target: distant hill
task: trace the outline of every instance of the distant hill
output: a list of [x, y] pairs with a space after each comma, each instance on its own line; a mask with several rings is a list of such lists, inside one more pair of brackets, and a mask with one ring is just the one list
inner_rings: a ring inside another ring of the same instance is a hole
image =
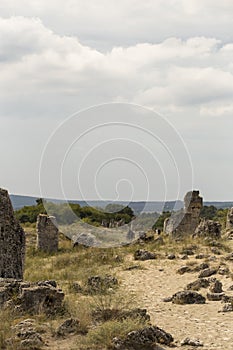
[[[114, 203], [124, 205], [129, 205], [133, 209], [135, 213], [139, 213], [143, 211], [148, 213], [153, 212], [169, 211], [174, 210], [180, 210], [183, 206], [183, 202], [179, 200], [177, 201], [167, 201], [164, 206], [164, 202], [158, 201], [147, 201], [149, 202], [141, 201], [128, 203], [123, 201], [117, 201]], [[14, 195], [10, 195], [13, 206], [15, 210], [19, 209], [25, 206], [31, 206], [36, 204], [37, 197], [26, 196], [18, 195]], [[83, 207], [84, 206], [100, 207], [103, 208], [108, 204], [113, 202], [109, 201], [70, 201], [70, 203], [74, 203], [78, 204]], [[210, 202], [206, 201], [208, 202], [204, 202], [204, 205], [209, 206], [213, 205], [219, 209], [222, 208], [228, 208], [233, 207], [233, 202], [220, 202], [216, 201]], [[62, 203], [65, 201], [53, 199], [46, 199], [49, 201], [56, 203]]]

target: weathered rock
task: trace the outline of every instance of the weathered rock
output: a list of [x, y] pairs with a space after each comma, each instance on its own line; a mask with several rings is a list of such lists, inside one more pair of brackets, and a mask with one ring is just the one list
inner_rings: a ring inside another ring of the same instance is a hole
[[29, 349], [33, 350], [40, 349], [45, 343], [39, 332], [36, 331], [36, 327], [35, 320], [31, 319], [27, 319], [23, 321], [22, 321], [14, 326], [14, 329], [16, 333], [16, 337], [21, 340], [20, 341], [20, 348], [25, 349]]
[[231, 303], [233, 306], [233, 296], [225, 295], [223, 295], [222, 300], [223, 302], [227, 303]]
[[223, 292], [222, 288], [222, 284], [219, 280], [215, 279], [216, 280], [213, 280], [211, 284], [209, 289], [211, 293], [221, 293]]
[[192, 346], [199, 347], [203, 347], [204, 343], [198, 339], [191, 339], [187, 337], [185, 339], [181, 341], [181, 346], [187, 345]]
[[176, 257], [177, 256], [173, 253], [167, 255], [167, 259], [172, 260], [174, 260]]
[[200, 253], [201, 254], [198, 254], [194, 257], [197, 259], [205, 259], [209, 257], [209, 255]]
[[62, 337], [64, 337], [68, 335], [73, 333], [74, 334], [79, 332], [80, 328], [80, 321], [76, 319], [70, 318], [61, 323], [56, 330], [56, 335]]
[[221, 301], [223, 299], [224, 293], [207, 293], [207, 299], [211, 301]]
[[118, 350], [152, 350], [156, 349], [155, 347], [156, 343], [164, 344], [170, 346], [173, 341], [172, 335], [166, 332], [158, 327], [154, 326], [150, 326], [142, 329], [133, 331], [127, 334], [124, 340], [118, 338], [114, 338], [112, 342], [113, 344], [113, 349]]
[[202, 270], [199, 275], [198, 277], [201, 278], [208, 277], [217, 273], [218, 269], [214, 268], [207, 268], [203, 270]]
[[206, 237], [210, 238], [219, 239], [221, 236], [221, 224], [212, 220], [202, 219], [200, 223], [197, 227], [194, 233], [194, 237]]
[[190, 267], [185, 265], [186, 266], [181, 266], [176, 272], [181, 275], [183, 275], [185, 273], [193, 271], [192, 270]]
[[0, 188], [0, 278], [8, 278], [19, 279], [19, 280], [23, 278], [24, 263], [25, 249], [25, 234], [19, 223], [15, 217], [12, 205], [7, 191]]
[[175, 293], [172, 297], [172, 303], [177, 304], [204, 304], [205, 302], [205, 297], [204, 297], [200, 294], [194, 291], [182, 291]]
[[100, 293], [105, 291], [118, 285], [118, 281], [116, 277], [109, 275], [105, 275], [107, 276], [92, 276], [88, 278], [87, 283], [87, 291], [90, 293]]
[[209, 268], [209, 264], [207, 263], [203, 263], [205, 262], [202, 263], [194, 268], [194, 271], [197, 272], [201, 271], [205, 269]]
[[156, 255], [153, 253], [146, 250], [140, 249], [138, 250], [134, 253], [134, 259], [136, 260], [140, 260], [142, 261], [154, 259], [156, 258]]
[[92, 233], [86, 232], [82, 232], [84, 233], [81, 233], [72, 237], [73, 243], [73, 247], [80, 245], [84, 246], [85, 247], [96, 247], [100, 245], [100, 244], [96, 238]]
[[183, 237], [186, 235], [194, 234], [195, 230], [199, 223], [199, 218], [203, 203], [202, 197], [199, 196], [199, 191], [190, 191], [185, 195], [184, 200], [184, 209], [178, 212], [175, 212], [171, 217], [167, 218], [164, 222], [164, 232], [171, 235], [175, 238]]
[[228, 238], [232, 239], [233, 235], [233, 207], [231, 208], [230, 208], [227, 215], [226, 228], [226, 233]]
[[194, 255], [194, 253], [193, 249], [188, 248], [184, 248], [181, 252], [181, 254], [190, 256]]
[[196, 280], [195, 281], [188, 284], [185, 289], [188, 290], [198, 291], [202, 288], [206, 288], [209, 287], [210, 283], [207, 279], [201, 278]]
[[226, 266], [220, 266], [218, 270], [218, 274], [223, 275], [229, 275], [230, 271], [230, 269]]
[[58, 234], [59, 232], [57, 226], [56, 220], [54, 216], [50, 216], [43, 214], [39, 214], [37, 218], [36, 230], [37, 232], [37, 249], [42, 251], [51, 253], [54, 252], [58, 251]]
[[60, 290], [53, 286], [55, 281], [43, 281], [35, 283], [25, 282], [14, 280], [5, 279], [0, 281], [0, 290], [2, 291], [2, 295], [0, 292], [1, 300], [1, 305], [5, 305], [10, 307], [21, 313], [32, 314], [38, 314], [42, 312], [50, 315], [55, 313], [61, 310], [64, 297], [64, 293]]
[[229, 312], [233, 312], [233, 304], [231, 303], [227, 303], [229, 304], [225, 304], [222, 309], [223, 310], [218, 311], [220, 312], [224, 312], [222, 313]]
[[233, 261], [233, 252], [229, 254], [225, 257], [225, 260], [229, 261]]

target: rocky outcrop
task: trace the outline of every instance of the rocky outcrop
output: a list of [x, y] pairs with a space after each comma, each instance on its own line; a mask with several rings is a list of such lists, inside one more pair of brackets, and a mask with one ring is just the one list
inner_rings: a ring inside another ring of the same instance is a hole
[[37, 249], [46, 252], [50, 253], [58, 251], [58, 230], [56, 221], [55, 217], [46, 215], [44, 214], [39, 214], [37, 218], [36, 231], [37, 229]]
[[175, 213], [164, 221], [164, 232], [171, 235], [175, 238], [179, 238], [185, 235], [194, 233], [197, 226], [198, 226], [200, 218], [200, 214], [203, 204], [203, 199], [199, 195], [199, 191], [190, 191], [185, 195], [184, 200], [184, 209], [180, 211]]
[[18, 280], [6, 279], [2, 279], [0, 282], [0, 306], [7, 306], [12, 308], [16, 311], [23, 314], [35, 314], [44, 313], [48, 315], [54, 314], [62, 309], [62, 305], [64, 297], [62, 290], [58, 289], [55, 281], [42, 281], [34, 283], [28, 282], [23, 282]]
[[221, 224], [218, 222], [212, 220], [202, 219], [200, 223], [197, 227], [194, 233], [194, 237], [206, 237], [215, 239], [219, 239], [221, 236]]
[[0, 278], [5, 278], [22, 279], [23, 277], [24, 264], [25, 246], [25, 234], [18, 221], [15, 217], [12, 205], [7, 191], [0, 188]]

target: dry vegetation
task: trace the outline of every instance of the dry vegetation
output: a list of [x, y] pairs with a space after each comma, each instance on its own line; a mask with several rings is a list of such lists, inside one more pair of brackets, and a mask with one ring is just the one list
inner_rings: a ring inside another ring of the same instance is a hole
[[[175, 242], [165, 237], [161, 241], [146, 243], [142, 246], [137, 244], [125, 247], [111, 249], [89, 248], [78, 247], [72, 248], [70, 241], [61, 234], [59, 245], [59, 252], [51, 255], [42, 253], [35, 250], [35, 243], [36, 237], [35, 228], [26, 228], [27, 236], [27, 248], [25, 272], [24, 279], [27, 281], [56, 280], [59, 286], [65, 293], [64, 309], [63, 313], [50, 318], [43, 315], [33, 317], [47, 344], [41, 349], [65, 349], [69, 350], [111, 349], [111, 341], [116, 336], [120, 337], [131, 331], [145, 326], [147, 321], [137, 318], [118, 319], [117, 316], [105, 321], [98, 322], [93, 319], [93, 311], [111, 309], [114, 316], [114, 310], [128, 310], [134, 307], [148, 307], [148, 300], [143, 294], [143, 285], [139, 286], [138, 291], [134, 276], [145, 281], [148, 270], [148, 276], [162, 267], [174, 273], [174, 269], [178, 266], [177, 262], [166, 259], [166, 255], [171, 253], [182, 254], [185, 250], [195, 245], [195, 254], [204, 253], [211, 253], [212, 244], [190, 239], [180, 242]], [[0, 349], [20, 349], [18, 343], [13, 340], [6, 341], [13, 336], [12, 326], [30, 316], [19, 317], [6, 311], [0, 311]], [[99, 294], [86, 292], [86, 285], [88, 277], [98, 275], [106, 275], [109, 274], [116, 276], [121, 284], [111, 291], [104, 291]], [[74, 334], [65, 339], [56, 337], [55, 330], [60, 323], [69, 317], [76, 318], [80, 321], [78, 334]], [[157, 257], [154, 261], [137, 262], [133, 260], [133, 254], [136, 250], [143, 248], [156, 253]], [[232, 241], [218, 240], [218, 246], [223, 255], [232, 250]], [[82, 292], [78, 292], [75, 288], [75, 282], [82, 286]], [[191, 259], [186, 263], [192, 267], [198, 262]], [[216, 263], [217, 265], [222, 260], [221, 255]], [[166, 284], [160, 288], [166, 292]], [[160, 325], [159, 318], [156, 317], [156, 324]], [[127, 276], [130, 276], [129, 281], [127, 291]], [[163, 277], [165, 284], [167, 277]], [[172, 329], [167, 329], [172, 333]]]

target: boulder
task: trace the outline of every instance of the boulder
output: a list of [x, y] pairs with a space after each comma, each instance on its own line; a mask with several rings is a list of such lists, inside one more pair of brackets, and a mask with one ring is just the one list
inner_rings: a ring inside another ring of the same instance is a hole
[[206, 288], [209, 287], [210, 283], [207, 279], [201, 278], [196, 280], [195, 281], [188, 284], [185, 289], [188, 290], [198, 291], [202, 288]]
[[156, 349], [155, 345], [158, 343], [170, 346], [174, 339], [173, 339], [172, 335], [168, 333], [156, 326], [149, 326], [151, 327], [146, 327], [142, 329], [133, 331], [128, 333], [124, 339], [114, 338], [112, 342], [114, 350], [152, 350]]
[[175, 293], [172, 297], [172, 303], [177, 304], [204, 304], [205, 302], [205, 297], [204, 297], [200, 294], [194, 291], [182, 291]]
[[203, 270], [202, 270], [199, 275], [198, 277], [201, 278], [208, 277], [213, 275], [217, 273], [218, 269], [216, 268], [207, 268]]

